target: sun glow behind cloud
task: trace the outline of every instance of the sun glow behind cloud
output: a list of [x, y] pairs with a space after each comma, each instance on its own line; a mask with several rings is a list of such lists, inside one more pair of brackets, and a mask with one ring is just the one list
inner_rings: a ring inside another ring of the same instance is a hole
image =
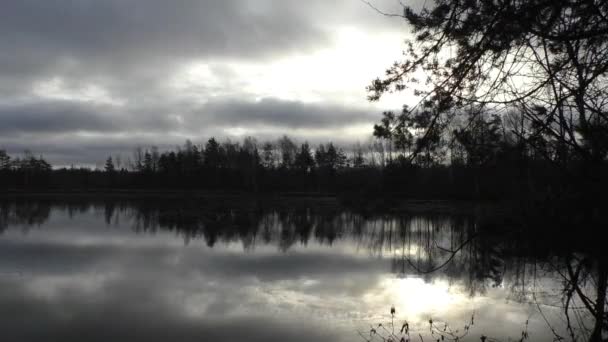
[[[383, 73], [384, 67], [400, 57], [402, 36], [392, 33], [374, 35], [351, 27], [343, 27], [336, 31], [333, 46], [304, 55], [292, 55], [274, 61], [253, 63], [233, 60], [222, 62], [194, 61], [184, 66], [174, 76], [170, 86], [177, 92], [204, 102], [210, 98], [222, 96], [247, 96], [254, 99], [271, 98], [312, 103], [334, 103], [346, 105], [365, 106], [371, 105], [366, 101], [366, 87], [373, 78]], [[387, 101], [378, 104], [378, 106], [400, 106], [402, 102], [394, 103]], [[199, 92], [206, 88], [208, 92]]]
[[[226, 99], [236, 99], [253, 103], [260, 103], [266, 99], [271, 99], [323, 106], [332, 106], [362, 110], [379, 113], [383, 110], [400, 108], [407, 99], [401, 94], [388, 96], [380, 102], [374, 103], [368, 102], [366, 88], [373, 78], [383, 73], [385, 67], [401, 56], [402, 36], [395, 33], [372, 34], [353, 27], [345, 26], [336, 30], [333, 39], [334, 44], [307, 54], [289, 55], [277, 60], [252, 62], [234, 59], [222, 61], [194, 60], [185, 64], [175, 72], [168, 86], [175, 98], [204, 105], [212, 101]], [[277, 127], [275, 122], [267, 122], [262, 125], [249, 126], [236, 122], [220, 131], [225, 135], [237, 138], [247, 135], [262, 136], [266, 137], [287, 134], [314, 139], [331, 139], [336, 136], [349, 140], [364, 140], [371, 135], [373, 120], [364, 123], [345, 120], [341, 127], [314, 128], [293, 128]], [[204, 118], [210, 114], [204, 107], [197, 114]]]

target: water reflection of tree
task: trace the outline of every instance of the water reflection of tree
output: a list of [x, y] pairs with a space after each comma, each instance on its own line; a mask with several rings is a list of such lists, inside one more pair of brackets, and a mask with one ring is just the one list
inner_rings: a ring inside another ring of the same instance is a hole
[[[414, 273], [433, 274], [434, 278], [444, 276], [452, 280], [457, 279], [468, 289], [470, 294], [485, 293], [488, 286], [504, 286], [509, 289], [509, 299], [520, 302], [534, 304], [551, 329], [558, 341], [567, 338], [574, 340], [600, 341], [608, 329], [608, 317], [605, 312], [607, 276], [606, 267], [601, 257], [575, 250], [563, 250], [556, 254], [551, 254], [536, 245], [538, 240], [527, 240], [521, 236], [514, 236], [507, 238], [502, 234], [484, 234], [488, 230], [455, 229], [444, 229], [438, 233], [427, 228], [417, 246], [421, 249], [414, 255], [410, 252], [401, 255], [393, 261], [393, 268], [404, 274]], [[549, 308], [562, 310], [564, 320], [561, 329], [545, 317], [545, 311]], [[556, 277], [562, 286], [561, 291], [554, 288]], [[436, 241], [446, 242], [445, 235], [449, 236], [448, 248]], [[451, 261], [438, 269], [437, 262], [441, 263], [444, 259]], [[466, 247], [453, 249], [464, 241]], [[475, 239], [466, 238], [475, 234]]]
[[[545, 246], [538, 243], [539, 239], [512, 233], [507, 224], [493, 224], [478, 217], [463, 215], [441, 215], [433, 214], [396, 216], [381, 214], [368, 216], [334, 207], [307, 203], [278, 205], [254, 201], [245, 204], [226, 201], [108, 201], [88, 202], [78, 201], [56, 202], [24, 200], [20, 201], [0, 201], [0, 230], [4, 231], [10, 226], [30, 227], [43, 224], [49, 217], [52, 210], [63, 210], [71, 217], [80, 213], [94, 212], [100, 214], [108, 225], [120, 224], [130, 226], [135, 232], [151, 234], [161, 231], [174, 232], [182, 237], [186, 243], [193, 239], [203, 239], [210, 248], [218, 243], [240, 243], [245, 250], [253, 250], [259, 245], [276, 245], [281, 252], [314, 241], [318, 244], [332, 245], [340, 241], [355, 246], [358, 250], [390, 261], [390, 270], [398, 276], [421, 274], [428, 281], [441, 278], [463, 286], [471, 296], [485, 294], [491, 287], [503, 287], [509, 289], [509, 300], [535, 304], [542, 315], [544, 309], [557, 307], [563, 312], [565, 329], [556, 329], [554, 334], [573, 340], [599, 341], [608, 328], [608, 317], [605, 310], [606, 301], [607, 267], [601, 254], [564, 246]], [[546, 284], [556, 284], [555, 279], [562, 285], [557, 292]]]
[[0, 232], [4, 232], [10, 225], [17, 225], [26, 229], [33, 226], [39, 226], [49, 219], [51, 208], [48, 203], [40, 202], [19, 201], [15, 202], [0, 201]]

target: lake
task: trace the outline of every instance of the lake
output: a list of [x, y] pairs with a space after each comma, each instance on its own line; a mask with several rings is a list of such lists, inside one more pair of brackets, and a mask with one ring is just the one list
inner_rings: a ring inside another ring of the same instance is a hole
[[[524, 335], [535, 341], [554, 341], [554, 334], [569, 337], [563, 307], [563, 280], [557, 260], [550, 255], [540, 258], [493, 237], [468, 242], [480, 232], [480, 218], [473, 213], [430, 212], [363, 214], [336, 206], [303, 201], [296, 204], [242, 204], [184, 201], [20, 200], [0, 201], [0, 317], [5, 341], [348, 341], [380, 340], [393, 332], [401, 338], [405, 322], [411, 340], [453, 339], [479, 341], [482, 335], [501, 341], [518, 340]], [[590, 316], [577, 302], [571, 305], [575, 333], [588, 338], [582, 326], [592, 327]]]

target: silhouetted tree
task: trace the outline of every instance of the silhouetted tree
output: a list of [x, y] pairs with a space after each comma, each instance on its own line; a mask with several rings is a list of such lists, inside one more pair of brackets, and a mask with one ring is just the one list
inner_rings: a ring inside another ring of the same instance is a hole
[[469, 165], [479, 166], [495, 160], [497, 156], [498, 151], [501, 147], [502, 140], [501, 127], [501, 118], [497, 115], [492, 115], [488, 121], [483, 115], [477, 114], [472, 117], [466, 128], [461, 128], [454, 131], [454, 135], [457, 142], [463, 146], [466, 153], [466, 163]]
[[264, 167], [268, 169], [273, 167], [275, 166], [274, 147], [272, 143], [270, 142], [265, 142], [262, 148], [262, 162]]
[[373, 135], [378, 138], [386, 140], [388, 144], [389, 150], [388, 157], [389, 155], [389, 163], [393, 162], [392, 161], [392, 155], [393, 135], [397, 125], [396, 122], [396, 118], [395, 114], [391, 111], [385, 111], [381, 120], [380, 124], [374, 125], [374, 130]]
[[[518, 108], [528, 123], [526, 131], [515, 132], [533, 149], [540, 149], [546, 159], [551, 160], [568, 150], [588, 165], [597, 165], [605, 160], [608, 149], [608, 119], [606, 112], [608, 57], [608, 3], [602, 0], [580, 1], [559, 0], [553, 1], [532, 0], [515, 2], [486, 0], [476, 1], [457, 1], [439, 0], [418, 12], [406, 6], [401, 16], [414, 28], [415, 40], [408, 43], [405, 60], [391, 65], [383, 79], [375, 79], [369, 87], [370, 100], [378, 100], [386, 91], [399, 91], [409, 87], [422, 99], [409, 113], [419, 109], [429, 114], [426, 122], [420, 126], [423, 135], [414, 152], [418, 154], [436, 139], [427, 138], [446, 128], [445, 124], [472, 105], [511, 108]], [[560, 153], [546, 153], [545, 146], [538, 143], [538, 136], [544, 136], [542, 141], [557, 147]], [[428, 76], [428, 80], [422, 84], [415, 78], [420, 71]]]
[[8, 171], [11, 167], [11, 159], [9, 155], [7, 154], [5, 150], [0, 150], [0, 170]]
[[115, 172], [115, 168], [112, 157], [110, 157], [112, 156], [108, 157], [105, 163], [105, 164], [104, 168], [105, 172], [109, 173], [113, 173]]
[[153, 172], [154, 168], [152, 158], [152, 154], [149, 152], [151, 151], [146, 150], [144, 154], [143, 166], [142, 171], [149, 173]]
[[297, 147], [295, 143], [286, 135], [284, 135], [278, 140], [277, 145], [280, 151], [281, 161], [281, 166], [285, 168], [289, 168], [293, 166], [295, 160], [295, 156], [297, 152]]
[[134, 149], [133, 154], [133, 165], [130, 166], [136, 171], [140, 172], [144, 170], [144, 152], [141, 146], [138, 146]]
[[315, 160], [317, 164], [320, 168], [324, 168], [334, 170], [341, 168], [346, 166], [347, 157], [342, 149], [337, 149], [334, 144], [330, 142], [325, 145], [321, 144], [319, 146], [315, 152]]
[[306, 142], [301, 145], [300, 151], [296, 154], [294, 164], [295, 167], [303, 171], [308, 172], [313, 169], [315, 165], [315, 161], [313, 157], [308, 143]]
[[221, 159], [222, 159], [220, 150], [220, 146], [214, 138], [210, 138], [205, 146], [204, 155], [204, 164], [209, 167], [216, 168], [221, 166]]
[[353, 148], [353, 153], [352, 166], [356, 168], [361, 167], [365, 165], [365, 161], [363, 149], [358, 141], [357, 143]]
[[[159, 165], [160, 154], [157, 146], [152, 146], [150, 151], [151, 155], [151, 163], [152, 169], [154, 172], [158, 171]], [[117, 167], [119, 167], [118, 164]]]
[[[518, 148], [515, 135], [505, 133], [505, 124], [486, 115], [482, 121], [477, 115], [470, 121], [467, 127], [456, 127], [453, 141], [448, 147], [453, 165], [444, 164], [447, 148], [442, 135], [437, 141], [435, 150], [426, 147], [431, 153], [420, 153], [412, 164], [407, 153], [400, 151], [391, 164], [384, 165], [384, 144], [377, 140], [372, 142], [366, 151], [356, 145], [348, 159], [343, 149], [330, 142], [320, 145], [313, 151], [307, 143], [299, 144], [290, 166], [276, 168], [275, 151], [271, 144], [265, 144], [264, 157], [259, 155], [255, 138], [245, 138], [242, 144], [226, 141], [221, 144], [211, 137], [203, 149], [192, 143], [160, 153], [155, 163], [155, 148], [141, 148], [142, 158], [140, 171], [134, 168], [137, 163], [129, 163], [131, 170], [118, 170], [112, 157], [115, 172], [109, 178], [107, 173], [81, 167], [53, 170], [43, 158], [35, 158], [30, 152], [22, 158], [10, 159], [10, 168], [0, 174], [0, 183], [4, 186], [19, 188], [38, 186], [60, 188], [102, 188], [107, 187], [133, 189], [150, 188], [214, 189], [262, 192], [312, 191], [317, 192], [369, 194], [415, 198], [440, 198], [495, 199], [525, 197], [527, 192], [543, 192], [563, 186], [559, 178], [552, 178], [543, 164], [538, 162], [533, 154], [521, 160]], [[416, 128], [412, 124], [412, 130], [416, 136]]]

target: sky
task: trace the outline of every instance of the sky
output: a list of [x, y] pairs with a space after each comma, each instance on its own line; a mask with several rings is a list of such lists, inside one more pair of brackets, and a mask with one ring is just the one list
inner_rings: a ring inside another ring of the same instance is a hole
[[[405, 94], [390, 95], [376, 103], [367, 102], [365, 87], [395, 61], [400, 59], [409, 30], [403, 19], [384, 17], [359, 0], [173, 0], [7, 0], [0, 12], [0, 40], [3, 45], [0, 55], [0, 148], [17, 155], [28, 149], [56, 165], [83, 164], [101, 164], [108, 155], [129, 155], [135, 146], [158, 146], [161, 150], [181, 145], [188, 139], [200, 145], [212, 136], [239, 141], [246, 135], [269, 141], [285, 133], [298, 141], [351, 143], [368, 139], [383, 110], [399, 108], [409, 101]], [[372, 4], [383, 11], [400, 13], [399, 0], [373, 0]]]

